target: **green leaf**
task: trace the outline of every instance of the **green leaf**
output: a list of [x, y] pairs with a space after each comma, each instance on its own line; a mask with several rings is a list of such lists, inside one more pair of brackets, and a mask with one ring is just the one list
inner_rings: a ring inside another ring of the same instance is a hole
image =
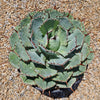
[[60, 88], [67, 88], [67, 87], [66, 83], [61, 83], [63, 84], [57, 83], [57, 86]]
[[81, 22], [77, 20], [73, 19], [71, 21], [74, 27], [77, 28], [81, 29], [82, 27]]
[[87, 44], [85, 43], [84, 43], [81, 51], [82, 55], [82, 61], [84, 61], [86, 59], [90, 52], [90, 50]]
[[78, 76], [84, 73], [80, 71], [77, 71], [73, 73], [73, 76]]
[[86, 61], [82, 63], [85, 65], [89, 64], [92, 60], [93, 60], [94, 56], [93, 50], [90, 48], [90, 52], [86, 60], [84, 60]]
[[64, 46], [60, 46], [60, 47], [57, 52], [63, 55], [64, 56], [65, 56], [69, 53], [65, 50], [68, 49]]
[[19, 32], [20, 37], [24, 46], [27, 47], [31, 47], [32, 46], [30, 41], [29, 38], [31, 34], [29, 33], [29, 29], [28, 24], [27, 26], [22, 28]]
[[40, 48], [43, 54], [47, 56], [56, 56], [55, 52], [52, 51], [47, 49], [41, 45], [39, 45]]
[[54, 18], [52, 19], [63, 16], [63, 13], [61, 13], [56, 10], [51, 10], [50, 14], [50, 18]]
[[40, 44], [44, 46], [45, 48], [47, 45], [48, 39], [46, 34], [45, 36], [40, 39], [37, 40], [39, 43]]
[[38, 79], [35, 79], [35, 83], [41, 88], [44, 90], [48, 89], [55, 86], [55, 82], [52, 81], [48, 82], [40, 78], [36, 78]]
[[68, 42], [67, 37], [68, 39], [67, 33], [68, 35], [67, 30], [66, 32], [63, 28], [59, 27], [58, 31], [56, 33], [60, 40], [60, 45], [62, 45], [66, 46], [67, 44], [67, 40]]
[[56, 29], [58, 24], [59, 24], [58, 20], [51, 19], [47, 20], [47, 21], [42, 24], [44, 25], [41, 25], [40, 29], [43, 35], [47, 34], [49, 31], [54, 30]]
[[57, 59], [51, 59], [47, 62], [52, 65], [62, 66], [66, 64], [69, 60], [69, 58], [65, 59], [66, 58], [57, 58], [59, 59], [55, 58]]
[[[40, 28], [40, 27], [43, 23], [43, 22], [42, 18], [35, 18], [37, 19], [33, 19], [32, 24], [30, 29], [32, 34], [31, 39], [32, 45], [35, 49], [36, 47], [38, 51], [40, 51], [38, 46], [39, 44], [39, 43], [43, 38], [42, 39], [42, 34], [39, 28]], [[39, 41], [39, 40], [40, 40], [40, 41]]]
[[29, 64], [25, 64], [24, 62], [20, 61], [20, 66], [21, 72], [28, 76], [37, 76], [37, 73], [35, 71], [35, 66], [32, 62]]
[[38, 12], [40, 11], [36, 12], [36, 14], [34, 14], [34, 19], [38, 18], [39, 17], [43, 17], [44, 16], [43, 12]]
[[30, 56], [32, 61], [35, 63], [36, 63], [40, 64], [45, 65], [45, 63], [41, 57], [36, 53], [34, 49], [32, 49], [28, 51], [29, 56]]
[[[39, 46], [38, 48], [39, 43], [41, 40], [42, 36], [40, 39], [35, 38], [34, 34], [33, 34], [31, 39], [31, 43], [34, 49], [38, 49], [36, 50], [40, 51]], [[38, 41], [39, 39], [40, 41]]]
[[88, 64], [92, 61], [94, 57], [94, 53], [90, 53], [87, 58], [87, 62]]
[[35, 39], [40, 39], [42, 36], [42, 34], [39, 28], [40, 28], [40, 27], [43, 23], [43, 22], [42, 18], [36, 18], [38, 19], [33, 19], [32, 22], [31, 29], [30, 27], [31, 33], [33, 33]]
[[45, 62], [46, 61], [46, 57], [45, 56], [42, 52], [40, 55], [40, 58]]
[[42, 18], [37, 18], [32, 20], [32, 24], [31, 27], [34, 32], [37, 33], [38, 30], [35, 29], [39, 29], [39, 28], [43, 23], [43, 22]]
[[87, 34], [84, 26], [84, 23], [78, 20], [75, 20], [73, 17], [71, 21], [71, 22], [76, 30], [76, 28], [77, 28], [81, 30], [84, 34]]
[[86, 71], [86, 66], [84, 66], [80, 65], [79, 68], [79, 70], [73, 73], [73, 76], [78, 76], [82, 74]]
[[50, 50], [55, 51], [57, 51], [58, 50], [60, 46], [60, 42], [59, 37], [55, 37], [56, 39], [51, 38], [49, 41], [49, 46]]
[[67, 85], [67, 88], [71, 88], [76, 81], [76, 78], [71, 78], [73, 79], [70, 79]]
[[46, 19], [47, 21], [48, 16], [47, 12], [46, 14], [45, 11], [40, 11], [42, 12], [38, 12], [34, 15], [34, 19], [38, 18], [42, 18], [44, 22]]
[[24, 75], [19, 76], [21, 77], [24, 82], [25, 83], [31, 85], [35, 85], [35, 83], [33, 79], [29, 79]]
[[40, 76], [44, 78], [48, 78], [56, 75], [57, 73], [57, 71], [53, 69], [49, 68], [36, 68], [35, 70]]
[[59, 72], [56, 78], [53, 78], [54, 81], [64, 82], [68, 82], [67, 81], [71, 76], [73, 73], [74, 72], [66, 72], [68, 71], [65, 72], [61, 73], [63, 72]]
[[84, 42], [88, 44], [89, 46], [90, 44], [90, 36], [88, 34], [85, 38]]
[[23, 28], [21, 27], [25, 26], [30, 23], [31, 19], [28, 15], [27, 17], [22, 20], [21, 19], [20, 27]]
[[68, 30], [68, 29], [72, 27], [72, 25], [67, 17], [63, 18], [59, 18], [59, 22], [60, 24], [63, 28]]
[[69, 63], [65, 68], [66, 69], [71, 69], [78, 66], [81, 62], [81, 55], [82, 54], [78, 53], [74, 56], [73, 56]]
[[86, 71], [86, 66], [84, 66], [80, 65], [79, 67], [79, 71], [84, 72]]
[[17, 33], [15, 32], [11, 35], [10, 40], [10, 44], [13, 50], [15, 48], [15, 44], [20, 41]]
[[42, 36], [39, 38], [35, 38], [34, 33], [32, 36], [32, 40], [31, 43], [32, 41], [32, 46], [35, 48], [39, 51], [40, 51], [39, 46], [39, 44], [44, 46], [45, 48], [47, 46], [48, 40], [47, 36], [46, 34], [43, 38]]
[[69, 80], [67, 84], [67, 82], [65, 83], [60, 83], [62, 84], [58, 83], [57, 82], [57, 86], [60, 88], [72, 88], [73, 84], [76, 82], [76, 78], [73, 78]]
[[[19, 26], [20, 26], [20, 28], [27, 26], [28, 24], [30, 24], [31, 21], [31, 17], [33, 17], [34, 14], [35, 14], [35, 12], [31, 12], [23, 20], [21, 20], [21, 22]], [[32, 16], [30, 17], [30, 16]]]
[[21, 21], [19, 25], [15, 27], [15, 30], [19, 31], [20, 29], [28, 25], [29, 27], [31, 23], [30, 24], [31, 20], [30, 14], [32, 17], [34, 13], [35, 12], [32, 12], [30, 13], [22, 20]]
[[84, 38], [84, 34], [78, 29], [75, 29], [73, 33], [71, 35], [70, 34], [68, 38], [69, 42], [71, 40], [75, 37], [76, 39], [76, 43], [79, 49], [81, 46], [82, 46]]
[[24, 27], [27, 27], [27, 25], [29, 29], [29, 27], [31, 23], [30, 24], [31, 20], [31, 17], [29, 16], [33, 16], [35, 12], [30, 12], [22, 21], [21, 19], [21, 23], [16, 27], [14, 28], [18, 31]]
[[75, 50], [76, 45], [75, 41], [76, 43], [76, 39], [74, 37], [70, 42], [69, 40], [67, 47], [63, 46], [60, 46], [60, 47], [57, 52], [61, 54], [65, 57], [66, 56], [70, 53]]
[[25, 61], [28, 61], [30, 59], [25, 49], [19, 41], [17, 44], [16, 42], [16, 45], [15, 50], [20, 57]]
[[10, 51], [9, 60], [12, 66], [16, 67], [14, 68], [19, 68], [19, 63], [20, 59], [19, 58], [15, 53], [11, 52]]

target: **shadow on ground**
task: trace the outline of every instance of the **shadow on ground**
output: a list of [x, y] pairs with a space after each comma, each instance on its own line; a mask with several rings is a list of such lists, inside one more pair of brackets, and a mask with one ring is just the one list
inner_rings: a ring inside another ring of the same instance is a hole
[[38, 88], [39, 87], [34, 86], [32, 86], [41, 92], [41, 94], [42, 94], [55, 99], [58, 98], [62, 98], [69, 97], [77, 88], [82, 80], [82, 79], [84, 75], [81, 75], [75, 83], [73, 84], [72, 89], [68, 88], [52, 89], [50, 89], [43, 92], [42, 89]]

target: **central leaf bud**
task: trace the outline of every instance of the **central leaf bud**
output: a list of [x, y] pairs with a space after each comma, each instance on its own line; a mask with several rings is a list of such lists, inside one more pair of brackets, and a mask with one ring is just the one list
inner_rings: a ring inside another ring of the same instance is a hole
[[42, 32], [42, 36], [45, 37], [47, 34], [47, 44], [46, 48], [47, 48], [53, 51], [57, 51], [59, 49], [60, 45], [60, 40], [58, 36], [57, 37], [57, 33], [59, 21], [54, 19], [50, 19], [46, 21], [41, 25], [40, 30]]

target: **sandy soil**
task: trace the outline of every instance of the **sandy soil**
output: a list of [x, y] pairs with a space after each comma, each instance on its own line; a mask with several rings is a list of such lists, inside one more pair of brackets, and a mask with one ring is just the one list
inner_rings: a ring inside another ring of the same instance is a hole
[[40, 94], [39, 91], [28, 85], [24, 84], [22, 80], [20, 78], [17, 70], [10, 65], [8, 61], [9, 50], [10, 46], [9, 42], [9, 38], [12, 33], [12, 32], [15, 27], [20, 21], [22, 19], [30, 12], [36, 10], [42, 10], [48, 8], [54, 8], [55, 3], [59, 11], [63, 11], [67, 12], [69, 8], [70, 9], [73, 16], [81, 20], [84, 20], [84, 24], [88, 33], [90, 33], [91, 39], [91, 47], [93, 48], [95, 56], [94, 59], [90, 65], [89, 63], [88, 69], [84, 76], [84, 77], [77, 90], [68, 98], [64, 98], [63, 100], [100, 100], [100, 0], [54, 0], [0, 0], [0, 100], [54, 100], [50, 98]]

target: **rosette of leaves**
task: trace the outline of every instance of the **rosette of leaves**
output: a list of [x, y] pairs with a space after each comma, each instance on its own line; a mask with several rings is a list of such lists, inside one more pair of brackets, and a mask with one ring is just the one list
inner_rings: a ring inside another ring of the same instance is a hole
[[10, 53], [9, 58], [11, 65], [15, 67], [21, 71], [21, 77], [25, 83], [32, 85], [37, 86], [43, 90], [44, 91], [53, 88], [72, 88], [73, 84], [76, 82], [77, 78], [85, 72], [87, 64], [89, 64], [93, 58], [93, 51], [90, 47], [90, 37], [85, 30], [83, 23], [73, 18], [69, 13], [61, 12], [51, 9], [47, 9], [43, 11], [33, 12], [28, 14], [15, 29], [13, 33], [10, 38], [10, 42], [12, 51]]

